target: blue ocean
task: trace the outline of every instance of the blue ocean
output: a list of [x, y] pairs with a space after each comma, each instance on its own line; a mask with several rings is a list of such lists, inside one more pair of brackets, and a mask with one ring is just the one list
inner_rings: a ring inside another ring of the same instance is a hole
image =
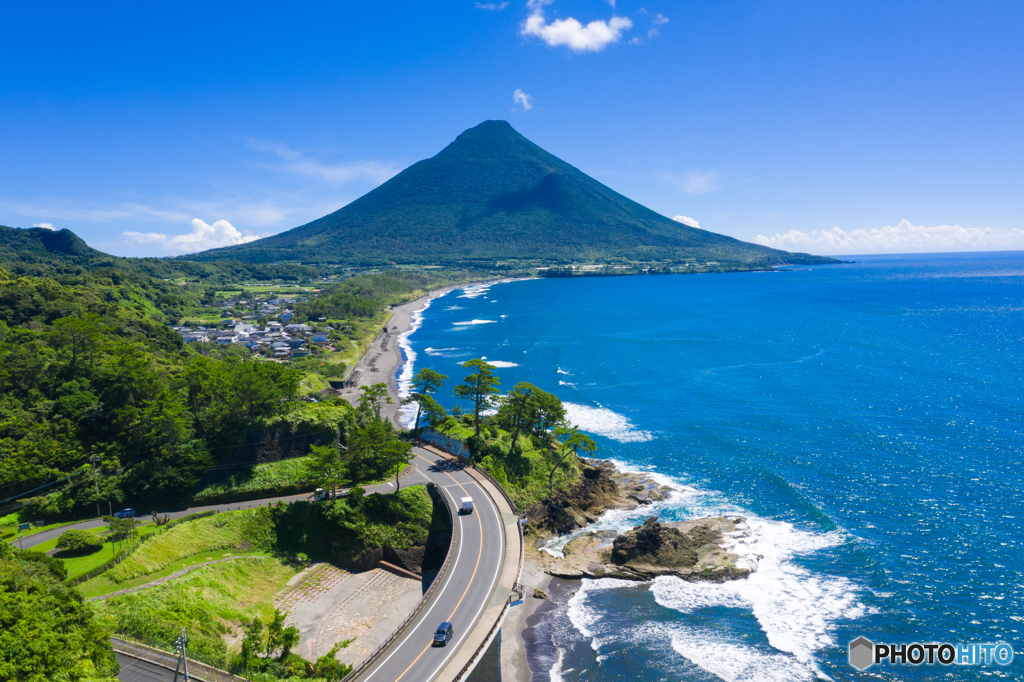
[[[402, 344], [409, 359], [402, 377], [425, 365], [460, 381], [465, 372], [457, 364], [478, 356], [497, 366], [504, 390], [526, 380], [558, 395], [567, 405], [570, 419], [596, 438], [600, 455], [628, 469], [650, 471], [677, 489], [671, 500], [631, 513], [608, 513], [596, 526], [625, 529], [653, 514], [670, 521], [723, 513], [745, 515], [751, 532], [732, 548], [758, 567], [749, 579], [714, 585], [664, 578], [641, 584], [610, 580], [584, 581], [563, 597], [540, 625], [550, 650], [535, 680], [608, 682], [665, 681], [932, 680], [1024, 679], [1024, 531], [1024, 437], [1021, 420], [1024, 403], [1024, 252], [855, 258], [856, 263], [761, 273], [532, 280], [466, 287], [434, 300]], [[1018, 656], [1009, 666], [873, 666], [862, 672], [847, 663], [847, 644], [861, 635], [874, 642], [1010, 643]]]

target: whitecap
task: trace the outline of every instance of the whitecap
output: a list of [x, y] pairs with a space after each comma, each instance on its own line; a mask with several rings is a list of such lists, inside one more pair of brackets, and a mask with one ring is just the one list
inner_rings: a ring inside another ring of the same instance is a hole
[[[432, 300], [428, 299], [420, 309], [411, 313], [409, 329], [399, 336], [398, 344], [405, 358], [397, 382], [398, 396], [403, 399], [408, 397], [411, 393], [415, 362], [417, 355], [411, 346], [410, 336], [422, 326], [425, 311], [430, 307]], [[412, 428], [416, 415], [417, 405], [411, 403], [401, 407], [399, 413], [399, 421], [406, 428]]]
[[446, 352], [461, 350], [458, 348], [435, 348], [429, 347], [423, 350], [429, 355], [439, 355]]
[[453, 326], [468, 326], [485, 324], [496, 323], [496, 320], [485, 320], [475, 319], [470, 321], [457, 322], [453, 323]]
[[518, 367], [520, 364], [512, 362], [496, 360], [486, 360], [486, 362], [496, 368], [507, 368]]
[[603, 407], [594, 407], [566, 402], [562, 404], [566, 411], [567, 421], [576, 425], [582, 430], [612, 439], [622, 443], [631, 442], [644, 442], [649, 441], [654, 438], [649, 431], [636, 430], [631, 421], [626, 417]]
[[557, 367], [557, 373], [560, 374], [567, 375], [571, 375], [571, 373], [565, 370], [560, 367]]
[[688, 629], [670, 636], [673, 650], [707, 672], [727, 682], [797, 682], [813, 680], [820, 675], [812, 664], [803, 663], [788, 655], [764, 652], [752, 647], [723, 641], [718, 633], [705, 632]]

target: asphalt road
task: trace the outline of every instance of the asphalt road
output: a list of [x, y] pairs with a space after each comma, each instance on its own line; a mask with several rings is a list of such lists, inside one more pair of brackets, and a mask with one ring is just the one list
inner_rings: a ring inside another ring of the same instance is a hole
[[[355, 679], [361, 682], [431, 682], [450, 660], [473, 627], [492, 597], [503, 567], [505, 532], [498, 509], [477, 482], [456, 464], [425, 450], [415, 448], [417, 468], [439, 488], [454, 513], [461, 505], [461, 497], [472, 497], [475, 507], [472, 514], [453, 516], [453, 555], [445, 576], [428, 603], [416, 618], [379, 658], [364, 669]], [[433, 634], [443, 620], [453, 623], [454, 637], [445, 647], [432, 647]]]
[[[196, 507], [166, 513], [167, 518], [174, 519], [192, 514], [215, 510], [219, 512], [258, 507], [282, 501], [287, 503], [298, 501], [309, 501], [313, 493], [304, 493], [296, 495], [281, 497], [275, 497], [225, 504]], [[27, 549], [56, 538], [69, 529], [87, 529], [105, 526], [105, 522], [100, 519], [90, 519], [41, 532], [24, 538], [20, 541], [16, 538], [10, 541], [13, 545]], [[427, 483], [429, 479], [420, 472], [418, 469], [408, 474], [400, 480], [401, 487]], [[377, 485], [366, 486], [367, 494], [392, 492], [396, 489], [394, 481]], [[139, 519], [146, 520], [146, 515]], [[160, 512], [162, 517], [165, 512]]]

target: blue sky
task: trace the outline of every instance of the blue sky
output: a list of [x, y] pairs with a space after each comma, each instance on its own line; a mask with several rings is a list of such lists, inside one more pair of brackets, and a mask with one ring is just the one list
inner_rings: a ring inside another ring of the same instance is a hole
[[69, 227], [98, 249], [121, 255], [170, 255], [275, 234], [336, 210], [412, 163], [435, 154], [463, 130], [487, 119], [505, 119], [531, 140], [613, 188], [669, 217], [679, 216], [706, 229], [783, 248], [821, 253], [856, 253], [1024, 249], [1024, 4], [1017, 2], [898, 2], [844, 1], [698, 2], [579, 0], [480, 2], [221, 4], [5, 3], [5, 43], [0, 66], [0, 225]]

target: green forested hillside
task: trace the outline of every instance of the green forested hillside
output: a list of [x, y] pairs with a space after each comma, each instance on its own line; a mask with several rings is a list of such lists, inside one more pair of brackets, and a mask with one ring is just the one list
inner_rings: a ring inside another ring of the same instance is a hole
[[[163, 324], [188, 295], [182, 288], [135, 273], [110, 270], [106, 276], [16, 277], [0, 269], [0, 462], [0, 500], [14, 498], [0, 507], [6, 514], [19, 499], [35, 498], [33, 519], [85, 512], [97, 500], [137, 504], [188, 499], [209, 471], [236, 472], [237, 466], [224, 468], [224, 460], [252, 434], [281, 431], [280, 438], [293, 438], [302, 433], [325, 430], [344, 438], [355, 413], [346, 403], [311, 405], [295, 401], [303, 374], [317, 369], [255, 360], [241, 347], [184, 346], [178, 334]], [[414, 276], [367, 275], [353, 278], [339, 286], [338, 296], [357, 303], [338, 312], [343, 321], [365, 309], [377, 313], [386, 303], [412, 294], [422, 282]], [[100, 472], [95, 485], [88, 464], [94, 455]]]
[[64, 229], [57, 231], [41, 228], [20, 229], [0, 225], [0, 267], [15, 275], [45, 276], [80, 276], [90, 273], [104, 273], [117, 272], [124, 276], [133, 274], [163, 279], [201, 281], [213, 284], [243, 281], [304, 280], [319, 276], [320, 270], [295, 264], [250, 264], [227, 260], [210, 263], [200, 263], [185, 259], [149, 258], [125, 258], [107, 254], [92, 248], [70, 230]]
[[833, 259], [786, 253], [677, 223], [621, 195], [535, 145], [502, 121], [487, 121], [465, 132], [433, 158], [418, 162], [389, 181], [336, 212], [295, 229], [250, 243], [187, 256], [199, 261], [236, 260], [260, 264], [285, 260], [366, 265], [394, 262], [442, 264], [525, 260], [555, 262], [698, 261], [764, 265], [791, 262], [829, 262]]

